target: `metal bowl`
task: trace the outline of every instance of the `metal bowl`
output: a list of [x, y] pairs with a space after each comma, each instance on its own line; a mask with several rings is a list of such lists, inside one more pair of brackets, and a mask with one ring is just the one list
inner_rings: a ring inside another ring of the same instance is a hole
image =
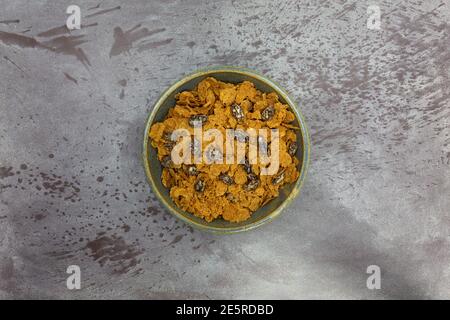
[[[144, 135], [142, 155], [146, 174], [153, 191], [158, 198], [171, 213], [190, 225], [199, 229], [219, 233], [232, 233], [250, 230], [260, 226], [272, 220], [279, 215], [282, 211], [298, 194], [305, 179], [310, 153], [310, 140], [305, 121], [299, 109], [280, 86], [273, 81], [248, 69], [233, 67], [218, 67], [197, 71], [183, 78], [172, 85], [163, 93], [154, 106], [147, 120]], [[273, 199], [264, 206], [254, 212], [248, 220], [238, 223], [234, 223], [219, 219], [208, 222], [178, 208], [169, 195], [169, 191], [161, 182], [162, 167], [157, 157], [157, 152], [149, 142], [149, 132], [153, 123], [163, 121], [169, 109], [175, 105], [175, 95], [180, 92], [194, 89], [199, 82], [210, 76], [225, 82], [237, 83], [247, 80], [252, 82], [261, 92], [277, 92], [281, 102], [287, 104], [295, 115], [296, 119], [293, 123], [301, 129], [297, 131], [297, 139], [299, 146], [296, 156], [301, 160], [299, 166], [300, 176], [296, 182], [282, 187], [278, 197]]]

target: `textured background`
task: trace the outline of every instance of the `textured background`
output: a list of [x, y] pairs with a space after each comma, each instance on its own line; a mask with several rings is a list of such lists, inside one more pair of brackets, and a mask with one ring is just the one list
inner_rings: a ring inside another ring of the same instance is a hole
[[[0, 37], [0, 298], [420, 298], [450, 298], [450, 140], [449, 133], [450, 104], [450, 1], [207, 1], [47, 1], [0, 1]], [[140, 158], [144, 120], [158, 96], [169, 84], [197, 68], [216, 65], [240, 65], [256, 70], [278, 81], [299, 102], [312, 135], [312, 163], [301, 195], [275, 222], [248, 233], [226, 236], [211, 235], [191, 229], [167, 213], [155, 199], [146, 181]], [[69, 3], [81, 6], [83, 28], [69, 33], [64, 26]], [[71, 291], [66, 288], [66, 268], [73, 263], [82, 267], [82, 289]], [[382, 290], [366, 289], [366, 267], [373, 264], [382, 267]], [[367, 30], [367, 5], [379, 4], [382, 15], [381, 30]]]

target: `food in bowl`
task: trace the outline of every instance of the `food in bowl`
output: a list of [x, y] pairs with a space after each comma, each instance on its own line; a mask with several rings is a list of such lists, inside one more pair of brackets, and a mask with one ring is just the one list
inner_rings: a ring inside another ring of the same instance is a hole
[[278, 95], [274, 92], [267, 93], [259, 91], [251, 81], [244, 81], [237, 84], [223, 82], [209, 76], [200, 82], [194, 90], [182, 92], [176, 95], [176, 102], [163, 121], [154, 123], [151, 127], [149, 134], [151, 144], [157, 151], [157, 157], [162, 167], [161, 182], [169, 191], [170, 197], [179, 208], [209, 222], [219, 218], [232, 222], [239, 222], [247, 220], [251, 214], [279, 195], [280, 189], [286, 184], [293, 183], [298, 179], [300, 159], [296, 156], [298, 147], [296, 130], [300, 129], [290, 123], [295, 120], [295, 115], [289, 110], [289, 106], [280, 102]]

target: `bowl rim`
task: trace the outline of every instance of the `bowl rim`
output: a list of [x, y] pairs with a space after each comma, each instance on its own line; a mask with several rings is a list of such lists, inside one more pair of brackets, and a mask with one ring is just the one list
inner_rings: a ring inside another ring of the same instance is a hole
[[[159, 201], [167, 208], [169, 212], [189, 225], [198, 229], [220, 234], [228, 234], [252, 230], [267, 223], [272, 221], [281, 214], [284, 208], [290, 204], [298, 195], [304, 183], [310, 159], [310, 138], [308, 129], [303, 115], [295, 102], [291, 99], [287, 93], [278, 83], [259, 73], [247, 68], [231, 66], [218, 66], [199, 69], [184, 76], [169, 86], [159, 97], [154, 104], [147, 118], [144, 133], [142, 156], [143, 163], [148, 182]], [[165, 100], [169, 97], [171, 93], [184, 84], [196, 78], [209, 75], [217, 72], [232, 73], [248, 76], [256, 79], [264, 83], [273, 89], [277, 94], [281, 95], [295, 115], [298, 121], [302, 136], [302, 144], [303, 148], [302, 153], [303, 157], [302, 165], [300, 169], [300, 175], [295, 184], [292, 190], [285, 200], [274, 210], [266, 216], [247, 225], [236, 226], [232, 226], [224, 228], [211, 226], [200, 224], [178, 213], [164, 198], [156, 186], [150, 171], [149, 161], [148, 157], [149, 139], [148, 135], [157, 112]]]

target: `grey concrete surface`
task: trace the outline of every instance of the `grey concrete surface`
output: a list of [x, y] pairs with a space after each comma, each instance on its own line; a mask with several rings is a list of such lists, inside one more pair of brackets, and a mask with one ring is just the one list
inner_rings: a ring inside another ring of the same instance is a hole
[[[450, 145], [449, 128], [450, 106], [450, 1], [441, 1], [215, 1], [41, 1], [0, 1], [0, 26], [0, 186], [0, 298], [78, 299], [107, 298], [189, 298], [355, 299], [450, 298]], [[312, 135], [312, 159], [308, 177], [300, 196], [276, 221], [252, 232], [222, 237], [193, 230], [164, 211], [148, 187], [140, 160], [142, 133], [146, 117], [160, 93], [171, 83], [198, 68], [217, 65], [239, 65], [259, 71], [278, 81], [299, 103]], [[81, 6], [83, 29], [69, 32], [64, 27], [69, 3]], [[82, 275], [81, 290], [66, 289], [66, 267], [79, 264]], [[381, 290], [370, 290], [366, 286], [366, 267], [377, 264], [381, 269]], [[376, 3], [381, 9], [381, 30], [367, 29], [367, 6]]]

